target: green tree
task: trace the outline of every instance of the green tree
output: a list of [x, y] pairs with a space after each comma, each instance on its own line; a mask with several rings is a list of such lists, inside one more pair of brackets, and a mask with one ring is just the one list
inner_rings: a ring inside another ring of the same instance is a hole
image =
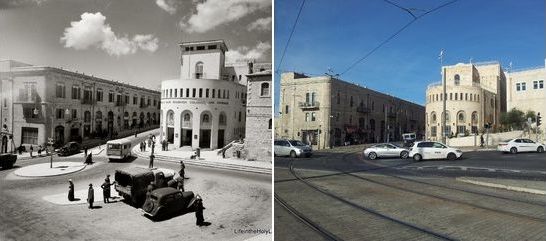
[[536, 121], [536, 113], [534, 111], [530, 110], [528, 110], [525, 115], [525, 119], [528, 120], [526, 119], [531, 118], [531, 121], [534, 122]]
[[515, 129], [520, 130], [526, 121], [525, 114], [524, 112], [518, 109], [514, 108], [507, 113], [507, 125], [512, 128], [510, 129]]

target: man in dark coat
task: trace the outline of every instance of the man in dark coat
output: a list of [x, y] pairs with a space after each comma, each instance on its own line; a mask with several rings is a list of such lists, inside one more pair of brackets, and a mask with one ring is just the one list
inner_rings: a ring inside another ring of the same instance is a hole
[[184, 180], [181, 176], [176, 178], [177, 184], [177, 189], [183, 192], [184, 192]]
[[92, 158], [92, 153], [89, 153], [86, 158], [85, 163], [86, 164], [90, 165], [91, 164], [93, 163]]
[[201, 226], [205, 225], [203, 213], [203, 211], [205, 208], [203, 205], [202, 200], [200, 196], [198, 196], [196, 202], [195, 201], [195, 206], [196, 210], [195, 211], [196, 221], [196, 225]]
[[88, 198], [87, 200], [89, 204], [89, 209], [92, 209], [93, 208], [94, 196], [94, 190], [92, 184], [89, 184], [88, 194]]
[[154, 155], [150, 155], [150, 157], [149, 168], [153, 168], [153, 164], [155, 156]]
[[180, 161], [180, 168], [179, 175], [183, 178], [185, 178], [185, 165], [183, 161]]
[[104, 203], [109, 203], [109, 199], [111, 194], [110, 188], [111, 187], [109, 186], [114, 185], [110, 183], [109, 175], [108, 175], [104, 182], [101, 186], [101, 187], [103, 190], [103, 199]]
[[74, 185], [71, 178], [70, 180], [69, 178], [69, 184], [68, 199], [69, 201], [73, 201], [75, 200], [74, 197]]

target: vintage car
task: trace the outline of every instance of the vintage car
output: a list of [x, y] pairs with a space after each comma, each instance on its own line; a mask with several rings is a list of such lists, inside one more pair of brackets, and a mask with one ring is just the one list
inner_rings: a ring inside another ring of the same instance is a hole
[[68, 143], [59, 149], [57, 151], [58, 155], [61, 156], [67, 156], [79, 153], [81, 148], [80, 144], [76, 142], [70, 142]]
[[139, 207], [145, 200], [148, 185], [152, 182], [155, 182], [157, 188], [166, 187], [169, 180], [172, 180], [174, 176], [174, 172], [166, 170], [151, 169], [142, 167], [130, 167], [128, 168], [115, 170], [115, 189], [121, 197], [122, 196], [128, 202], [133, 205]]
[[144, 204], [141, 209], [143, 213], [153, 219], [159, 219], [171, 217], [173, 215], [194, 211], [194, 203], [196, 199], [196, 195], [191, 191], [185, 192], [181, 192], [181, 191], [171, 187], [162, 188], [156, 189], [149, 194]]
[[15, 163], [17, 159], [17, 155], [8, 153], [4, 153], [0, 154], [0, 166], [4, 169], [8, 169], [12, 167]]

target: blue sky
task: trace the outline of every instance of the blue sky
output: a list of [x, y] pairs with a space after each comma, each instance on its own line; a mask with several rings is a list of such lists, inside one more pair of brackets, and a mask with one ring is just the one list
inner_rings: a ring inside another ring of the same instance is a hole
[[[506, 69], [511, 61], [514, 69], [544, 65], [545, 47], [545, 11], [544, 0], [461, 0], [420, 19], [372, 55], [339, 78], [352, 82], [420, 104], [424, 104], [426, 85], [441, 80], [438, 55], [441, 49], [445, 49], [444, 65], [466, 62], [499, 61]], [[413, 19], [411, 15], [381, 0], [368, 0], [364, 1], [350, 0], [345, 1], [313, 0], [306, 2], [285, 56], [280, 70], [301, 72], [313, 75], [322, 75], [331, 67], [335, 73], [340, 73], [400, 28]], [[277, 67], [302, 0], [275, 0], [275, 50], [275, 67]], [[443, 0], [390, 0], [404, 7], [428, 10], [449, 1]], [[275, 90], [279, 89], [280, 73], [275, 75]], [[274, 108], [278, 110], [278, 100]], [[274, 94], [278, 99], [279, 91]]]
[[252, 58], [262, 61], [271, 62], [271, 0], [234, 0], [227, 2], [223, 0], [202, 0], [198, 1], [184, 0], [0, 0], [0, 59], [12, 59], [31, 64], [59, 67], [105, 78], [159, 90], [161, 80], [178, 78], [180, 70], [180, 54], [178, 43], [182, 41], [224, 39], [229, 49], [228, 55], [231, 59]]

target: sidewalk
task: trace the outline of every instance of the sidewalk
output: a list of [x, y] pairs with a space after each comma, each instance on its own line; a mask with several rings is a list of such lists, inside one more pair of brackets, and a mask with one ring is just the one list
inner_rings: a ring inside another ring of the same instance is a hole
[[496, 151], [496, 146], [489, 146], [488, 148], [484, 147], [476, 146], [471, 146], [455, 147], [455, 146], [452, 148], [457, 148], [463, 151]]
[[[201, 150], [200, 157], [198, 160], [189, 158], [195, 153], [189, 148], [173, 149], [171, 144], [168, 151], [162, 151], [160, 143], [156, 143], [156, 147], [154, 151], [155, 161], [164, 161], [175, 162], [177, 163], [183, 160], [185, 164], [199, 166], [216, 168], [234, 170], [258, 173], [267, 174], [272, 174], [272, 163], [268, 162], [253, 161], [249, 161], [231, 158], [227, 158], [223, 159], [221, 155], [217, 155], [217, 150]], [[151, 149], [147, 147], [145, 152], [141, 152], [138, 144], [132, 149], [132, 153], [141, 158], [148, 159], [151, 153]]]
[[14, 171], [14, 174], [21, 177], [44, 177], [64, 175], [81, 171], [87, 168], [88, 169], [96, 166], [102, 164], [102, 162], [95, 162], [91, 165], [87, 165], [82, 162], [56, 162], [54, 161], [51, 169], [50, 167], [51, 163], [44, 163], [31, 165], [19, 168]]
[[495, 178], [473, 177], [459, 177], [455, 180], [462, 182], [483, 186], [497, 188], [514, 191], [523, 192], [541, 195], [546, 195], [546, 188], [543, 181], [517, 180], [513, 179], [499, 179]]

